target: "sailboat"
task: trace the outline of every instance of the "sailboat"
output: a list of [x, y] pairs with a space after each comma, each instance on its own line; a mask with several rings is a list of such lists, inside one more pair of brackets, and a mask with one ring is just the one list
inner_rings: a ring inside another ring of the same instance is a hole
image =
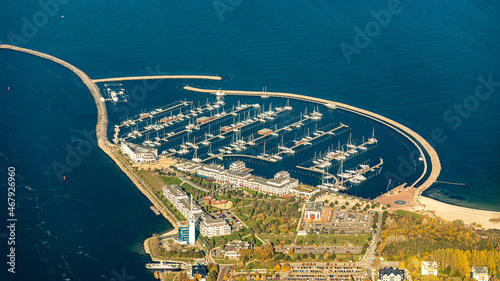
[[353, 176], [349, 173], [343, 172], [343, 159], [340, 164], [338, 176], [345, 179], [351, 178]]
[[267, 94], [267, 87], [263, 87], [263, 90], [264, 94], [260, 97], [264, 99], [270, 98], [269, 97]]
[[368, 147], [364, 146], [365, 140], [364, 142], [364, 137], [363, 135], [362, 141], [362, 145], [358, 147], [360, 150], [367, 150], [367, 148]]
[[202, 161], [200, 160], [202, 159], [198, 158], [197, 153], [197, 148], [196, 146], [194, 153], [192, 160], [192, 161], [196, 163], [200, 163]]
[[287, 99], [287, 102], [285, 106], [284, 107], [285, 110], [293, 110], [293, 109], [289, 104], [289, 99]]
[[210, 137], [211, 138], [215, 136], [211, 133], [211, 124], [209, 124], [207, 135], [207, 137]]
[[351, 148], [355, 148], [356, 146], [352, 144], [352, 134], [350, 133], [347, 145], [347, 147]]
[[281, 140], [281, 141], [279, 145], [278, 144], [278, 148], [283, 150], [287, 150], [288, 148], [284, 146], [283, 134]]
[[205, 134], [205, 140], [200, 143], [203, 145], [208, 145], [211, 143], [208, 141], [208, 137], [206, 133]]
[[373, 144], [373, 143], [377, 143], [377, 139], [374, 137], [374, 127], [372, 131], [372, 136], [368, 141]]
[[209, 145], [209, 148], [207, 154], [208, 155], [212, 157], [216, 155], [212, 152], [211, 146], [211, 142]]

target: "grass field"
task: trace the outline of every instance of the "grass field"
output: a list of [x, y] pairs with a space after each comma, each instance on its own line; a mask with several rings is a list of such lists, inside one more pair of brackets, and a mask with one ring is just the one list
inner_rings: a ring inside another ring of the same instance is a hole
[[165, 176], [159, 176], [159, 177], [163, 182], [164, 185], [180, 185], [182, 182], [182, 180], [174, 176], [169, 176], [171, 177]]
[[421, 215], [411, 212], [402, 210], [398, 210], [393, 213], [395, 213], [399, 215], [404, 216], [408, 214], [409, 214], [414, 218], [420, 218], [421, 216]]

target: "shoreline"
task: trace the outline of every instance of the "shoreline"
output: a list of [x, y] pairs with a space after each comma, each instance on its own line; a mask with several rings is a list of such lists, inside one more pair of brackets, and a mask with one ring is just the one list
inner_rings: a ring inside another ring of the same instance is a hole
[[481, 225], [485, 229], [500, 229], [500, 222], [496, 223], [490, 222], [489, 219], [494, 218], [500, 218], [500, 212], [496, 211], [490, 211], [470, 208], [458, 206], [446, 203], [421, 195], [418, 200], [419, 200], [423, 207], [419, 206], [414, 208], [414, 210], [428, 214], [431, 213], [436, 216], [449, 221], [460, 220], [467, 224], [475, 223]]
[[[441, 170], [441, 164], [438, 156], [436, 152], [428, 142], [412, 130], [401, 124], [378, 114], [349, 105], [318, 98], [295, 94], [266, 92], [266, 95], [278, 97], [295, 99], [322, 104], [332, 104], [343, 110], [349, 111], [359, 115], [364, 116], [392, 128], [406, 137], [415, 145], [423, 156], [422, 146], [427, 153], [431, 161], [431, 172], [428, 178], [421, 184], [417, 187], [413, 197], [415, 204], [414, 208], [421, 208], [426, 212], [435, 211], [436, 215], [443, 217], [445, 219], [452, 219], [459, 215], [459, 219], [480, 223], [484, 227], [489, 226], [494, 224], [490, 222], [481, 222], [497, 215], [500, 217], [500, 212], [495, 212], [472, 209], [444, 203], [438, 201], [421, 195], [421, 193], [435, 182]], [[0, 49], [11, 50], [28, 54], [52, 61], [68, 69], [78, 76], [89, 90], [94, 99], [98, 113], [96, 127], [96, 136], [98, 145], [116, 164], [131, 180], [134, 184], [162, 214], [172, 225], [173, 229], [161, 235], [171, 234], [172, 235], [178, 232], [177, 220], [167, 209], [163, 207], [163, 203], [143, 184], [133, 172], [129, 170], [127, 164], [122, 162], [115, 153], [117, 147], [107, 139], [107, 127], [108, 123], [106, 105], [101, 99], [100, 89], [94, 82], [102, 79], [92, 80], [89, 76], [79, 69], [72, 65], [62, 60], [47, 54], [28, 49], [2, 44], [0, 44]], [[263, 92], [253, 91], [224, 91], [228, 94], [260, 96], [264, 94]], [[410, 186], [414, 187], [425, 176], [427, 169], [427, 157], [424, 157], [424, 171], [421, 177]], [[215, 94], [216, 90], [197, 89], [192, 87], [187, 86], [183, 89]]]

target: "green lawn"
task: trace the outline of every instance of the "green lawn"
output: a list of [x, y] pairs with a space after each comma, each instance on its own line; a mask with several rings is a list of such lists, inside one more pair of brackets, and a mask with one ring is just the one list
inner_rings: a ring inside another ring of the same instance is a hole
[[398, 210], [393, 212], [399, 215], [404, 216], [408, 214], [410, 214], [413, 218], [417, 219], [415, 218], [420, 218], [421, 216], [421, 215], [411, 212], [402, 210]]
[[166, 185], [180, 185], [182, 182], [182, 180], [174, 176], [169, 177], [167, 176], [159, 176], [163, 181], [165, 184]]

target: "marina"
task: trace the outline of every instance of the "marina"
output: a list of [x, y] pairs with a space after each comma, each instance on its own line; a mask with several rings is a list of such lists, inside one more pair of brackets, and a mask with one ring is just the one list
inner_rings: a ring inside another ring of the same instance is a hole
[[[247, 104], [218, 90], [212, 98], [185, 99], [176, 101], [156, 109], [142, 109], [141, 113], [116, 125], [114, 137], [115, 143], [130, 142], [157, 149], [160, 156], [190, 160], [194, 163], [206, 164], [213, 163], [223, 163], [228, 164], [236, 159], [257, 164], [254, 168], [259, 171], [259, 166], [285, 169], [291, 173], [299, 175], [306, 173], [307, 177], [299, 176], [307, 184], [332, 191], [347, 190], [354, 185], [360, 184], [372, 178], [371, 169], [364, 170], [344, 180], [337, 174], [331, 172], [335, 166], [339, 165], [339, 161], [348, 161], [372, 151], [379, 144], [373, 133], [366, 142], [364, 135], [361, 141], [353, 139], [352, 127], [342, 122], [336, 122], [332, 118], [333, 110], [331, 106], [321, 106], [281, 99], [246, 99]], [[369, 157], [381, 157], [375, 154]], [[371, 176], [363, 176], [366, 172]], [[333, 148], [338, 143], [337, 149]]]

